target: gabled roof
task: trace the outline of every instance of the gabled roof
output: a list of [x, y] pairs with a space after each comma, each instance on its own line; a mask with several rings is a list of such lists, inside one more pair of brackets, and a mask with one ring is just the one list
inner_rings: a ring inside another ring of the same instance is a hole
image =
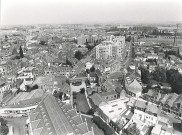
[[115, 91], [110, 91], [108, 92], [103, 92], [98, 94], [102, 97], [113, 95], [116, 95], [118, 93]]
[[135, 104], [135, 107], [137, 107], [145, 109], [147, 105], [145, 104], [147, 103], [142, 100], [137, 100]]
[[115, 72], [109, 75], [109, 79], [119, 79], [123, 77], [123, 73], [121, 72]]
[[134, 80], [130, 85], [129, 83], [128, 90], [131, 91], [133, 93], [137, 94], [138, 92], [142, 92], [142, 87], [139, 82], [135, 79]]
[[98, 69], [96, 69], [95, 72], [98, 76], [102, 76], [102, 74], [100, 70]]
[[32, 129], [33, 135], [47, 135], [51, 134], [58, 135], [65, 135], [73, 133], [74, 134], [84, 134], [88, 132], [89, 132], [86, 122], [83, 122], [80, 115], [78, 114], [77, 114], [76, 110], [71, 107], [71, 106], [64, 103], [59, 100], [55, 100], [57, 99], [51, 95], [47, 95], [35, 110], [30, 115], [30, 121]]
[[106, 102], [105, 99], [102, 98], [98, 93], [94, 93], [91, 97], [92, 100], [95, 105], [99, 106], [102, 102]]

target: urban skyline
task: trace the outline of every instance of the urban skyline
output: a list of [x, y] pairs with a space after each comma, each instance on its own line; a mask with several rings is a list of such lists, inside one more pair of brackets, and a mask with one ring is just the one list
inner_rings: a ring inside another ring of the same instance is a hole
[[37, 24], [60, 24], [89, 23], [93, 24], [94, 23], [119, 23], [123, 24], [134, 23], [174, 23], [182, 21], [182, 15], [180, 14], [182, 11], [182, 2], [176, 0], [170, 1], [172, 0], [163, 1], [165, 0], [158, 0], [160, 1], [152, 0], [147, 1], [141, 0], [128, 0], [130, 1], [122, 0], [121, 1], [117, 0], [113, 1], [109, 0], [100, 0], [96, 1], [86, 0], [87, 1], [79, 0], [75, 1], [71, 0], [66, 1], [64, 0], [52, 0], [54, 1], [44, 0], [46, 1], [38, 0], [25, 1], [21, 0], [1, 0], [1, 25], [19, 25], [24, 24], [22, 25]]

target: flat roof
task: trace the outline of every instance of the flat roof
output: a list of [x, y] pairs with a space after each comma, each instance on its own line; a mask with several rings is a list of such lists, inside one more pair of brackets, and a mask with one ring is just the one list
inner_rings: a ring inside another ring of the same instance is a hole
[[129, 99], [125, 97], [126, 98], [120, 99], [118, 99], [110, 101], [106, 104], [104, 105], [100, 105], [99, 107], [103, 112], [103, 113], [109, 117], [109, 119], [111, 119], [117, 121], [116, 116], [117, 118], [120, 114], [125, 113], [123, 112], [127, 109], [126, 106], [126, 102], [130, 100]]

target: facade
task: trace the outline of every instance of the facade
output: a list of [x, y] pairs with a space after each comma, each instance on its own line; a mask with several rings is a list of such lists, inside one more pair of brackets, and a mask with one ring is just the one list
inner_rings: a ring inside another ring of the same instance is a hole
[[109, 41], [104, 41], [100, 44], [97, 46], [96, 47], [96, 59], [109, 59], [113, 58], [122, 57], [122, 51], [125, 45], [125, 37], [117, 37], [111, 36]]
[[77, 44], [79, 45], [83, 45], [87, 42], [88, 42], [90, 38], [89, 35], [81, 35], [81, 36], [77, 38]]

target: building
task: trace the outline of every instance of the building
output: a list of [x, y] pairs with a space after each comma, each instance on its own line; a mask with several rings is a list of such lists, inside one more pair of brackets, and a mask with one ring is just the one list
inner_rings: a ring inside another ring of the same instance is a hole
[[28, 113], [35, 109], [38, 105], [44, 96], [44, 93], [42, 89], [38, 89], [34, 90], [30, 92], [21, 92], [17, 94], [12, 94], [14, 93], [12, 89], [12, 93], [11, 93], [9, 98], [8, 99], [4, 104], [3, 102], [3, 106], [0, 108], [0, 112], [2, 116], [7, 115], [13, 116], [20, 115], [20, 116]]
[[78, 37], [77, 40], [77, 44], [79, 45], [83, 45], [87, 42], [88, 42], [90, 38], [89, 39], [89, 35], [82, 35]]
[[88, 128], [87, 121], [82, 119], [81, 115], [69, 104], [66, 104], [58, 100], [54, 97], [50, 95], [47, 95], [35, 110], [30, 115], [27, 122], [30, 135], [93, 135], [93, 131]]
[[126, 104], [124, 104], [130, 100], [126, 97], [125, 97], [121, 99], [117, 99], [115, 100], [109, 101], [105, 104], [100, 104], [98, 109], [96, 110], [101, 118], [107, 123], [109, 124], [112, 119], [112, 122], [115, 122], [121, 117], [119, 116], [127, 110]]
[[135, 117], [136, 117], [140, 120], [144, 122], [148, 125], [150, 126], [154, 126], [157, 122], [157, 114], [158, 110], [157, 105], [148, 103], [148, 105], [146, 107], [145, 111], [142, 111], [138, 109], [135, 109], [134, 112]]
[[97, 46], [96, 47], [96, 59], [110, 59], [120, 57], [122, 57], [122, 52], [125, 45], [125, 37], [114, 37], [113, 34], [110, 38], [110, 40], [104, 41], [100, 44]]
[[128, 94], [135, 97], [140, 97], [142, 93], [142, 89], [143, 90], [141, 85], [135, 78], [134, 81], [129, 84], [127, 84], [127, 81], [125, 84], [127, 91]]

